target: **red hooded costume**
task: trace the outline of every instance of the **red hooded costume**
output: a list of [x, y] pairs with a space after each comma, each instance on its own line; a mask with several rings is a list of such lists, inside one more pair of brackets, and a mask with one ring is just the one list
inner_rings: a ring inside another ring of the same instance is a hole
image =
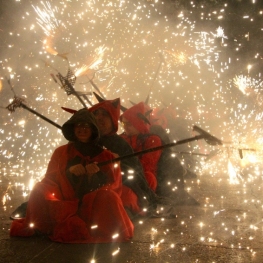
[[167, 129], [167, 119], [165, 115], [165, 109], [154, 108], [151, 114], [151, 124], [154, 125], [160, 125], [163, 129]]
[[[139, 134], [130, 136], [124, 133], [121, 135], [131, 146], [135, 152], [141, 151], [147, 149], [156, 147], [162, 145], [161, 138], [160, 140], [159, 136], [150, 134], [150, 126], [147, 122], [145, 115], [147, 111], [144, 103], [140, 102], [124, 112], [121, 116], [121, 121], [123, 117], [129, 121], [139, 132]], [[161, 151], [155, 151], [145, 154], [144, 154], [139, 157], [144, 170], [144, 174], [150, 188], [155, 191], [157, 187], [157, 180], [156, 176], [157, 170], [157, 166], [159, 159], [161, 155]]]
[[90, 108], [89, 107], [89, 111], [93, 113], [97, 110], [99, 109], [103, 109], [106, 111], [107, 111], [111, 118], [113, 126], [113, 129], [111, 133], [106, 135], [109, 136], [113, 134], [116, 134], [118, 130], [118, 123], [120, 115], [120, 100], [118, 97], [117, 99], [111, 100], [104, 100], [94, 105]]
[[[153, 194], [149, 188], [145, 180], [140, 162], [138, 161], [137, 157], [134, 157], [121, 161], [121, 169], [123, 176], [122, 194], [121, 197], [124, 207], [129, 209], [133, 214], [142, 214], [143, 208], [147, 208], [152, 203]], [[132, 153], [133, 151], [129, 144], [121, 137], [117, 133], [118, 127], [118, 123], [120, 116], [120, 102], [119, 98], [114, 100], [104, 100], [89, 108], [89, 111], [94, 113], [96, 116], [96, 110], [101, 109], [105, 110], [109, 115], [112, 121], [113, 129], [111, 133], [105, 135], [100, 138], [99, 144], [105, 147], [109, 150], [119, 155], [120, 156], [124, 156]], [[134, 170], [133, 176], [134, 176], [133, 180], [127, 179], [131, 170]]]
[[[84, 165], [93, 162], [100, 162], [115, 158], [110, 151], [102, 149], [97, 143], [99, 136], [98, 129], [93, 115], [89, 113], [86, 109], [82, 109], [74, 114], [62, 127], [62, 131], [65, 138], [72, 142], [57, 148], [54, 152], [49, 163], [44, 179], [40, 182], [36, 184], [30, 195], [28, 203], [26, 217], [12, 222], [10, 233], [11, 236], [31, 236], [37, 233], [46, 234], [54, 241], [69, 243], [97, 243], [120, 242], [127, 241], [132, 238], [134, 227], [127, 214], [123, 206], [121, 199], [121, 176], [119, 166], [116, 167], [112, 164], [101, 166], [99, 172], [93, 175], [91, 180], [87, 180], [87, 176], [76, 176], [69, 172], [69, 167], [74, 164], [82, 163]], [[78, 122], [85, 122], [92, 126], [92, 141], [87, 143], [81, 143], [76, 140], [74, 133], [74, 125]]]

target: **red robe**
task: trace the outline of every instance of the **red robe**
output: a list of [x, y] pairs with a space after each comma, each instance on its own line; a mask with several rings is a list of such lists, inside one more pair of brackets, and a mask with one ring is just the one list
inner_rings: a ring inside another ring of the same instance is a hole
[[56, 149], [50, 160], [46, 174], [43, 180], [36, 184], [30, 195], [26, 217], [12, 222], [10, 232], [10, 236], [31, 236], [37, 233], [47, 234], [53, 241], [69, 243], [97, 243], [120, 242], [129, 241], [133, 236], [134, 227], [127, 214], [123, 206], [121, 199], [121, 176], [119, 167], [114, 167], [112, 164], [103, 166], [99, 169], [107, 175], [109, 183], [92, 192], [85, 194], [81, 203], [77, 198], [72, 186], [66, 176], [66, 169], [68, 161], [78, 156], [91, 162], [99, 162], [115, 158], [110, 151], [104, 150], [92, 159], [83, 156], [73, 147], [68, 151], [69, 143]]
[[[121, 161], [121, 168], [125, 178], [123, 182], [121, 198], [123, 203], [124, 207], [130, 210], [133, 214], [137, 214], [144, 215], [143, 208], [147, 208], [148, 205], [144, 206], [145, 202], [146, 203], [142, 196], [146, 195], [149, 201], [151, 197], [150, 195], [150, 191], [148, 188], [147, 183], [143, 177], [143, 172], [141, 171], [141, 167], [136, 157]], [[115, 133], [118, 131], [118, 124], [120, 113], [120, 98], [113, 100], [106, 100], [96, 104], [89, 109], [90, 112], [96, 112], [96, 110], [101, 109], [105, 110], [110, 116], [113, 126], [112, 132], [108, 134], [101, 137], [100, 138], [99, 144], [103, 146], [107, 149], [121, 156], [127, 155], [132, 153], [132, 150], [129, 144], [122, 138]], [[135, 177], [133, 183], [129, 182], [127, 184], [127, 178], [128, 170], [132, 170], [130, 169], [135, 169]], [[138, 191], [134, 191], [135, 188]]]
[[[145, 177], [147, 181], [150, 188], [154, 191], [156, 190], [157, 186], [157, 167], [161, 154], [161, 150], [157, 150], [159, 151], [155, 151], [144, 154], [140, 156], [139, 157], [141, 163], [143, 167]], [[149, 134], [149, 136], [146, 136], [144, 141], [142, 142], [138, 139], [138, 135], [130, 136], [125, 135], [127, 134], [121, 134], [122, 137], [130, 144], [134, 151], [135, 152], [136, 152], [144, 150], [151, 148], [157, 147], [162, 145], [161, 139], [158, 136]]]

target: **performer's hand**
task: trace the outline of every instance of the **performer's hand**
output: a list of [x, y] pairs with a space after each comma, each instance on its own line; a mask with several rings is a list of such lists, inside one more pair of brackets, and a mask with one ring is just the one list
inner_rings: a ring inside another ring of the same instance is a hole
[[80, 176], [86, 174], [86, 170], [84, 166], [81, 164], [76, 164], [78, 165], [71, 166], [69, 169], [70, 172], [76, 176]]
[[91, 163], [85, 166], [87, 175], [90, 176], [91, 176], [99, 171], [100, 171], [100, 169], [97, 165], [97, 163]]

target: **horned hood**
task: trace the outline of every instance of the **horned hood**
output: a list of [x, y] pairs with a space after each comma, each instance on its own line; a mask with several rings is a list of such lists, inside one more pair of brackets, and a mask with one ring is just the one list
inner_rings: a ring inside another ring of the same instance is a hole
[[113, 125], [113, 129], [114, 129], [112, 133], [116, 133], [118, 130], [118, 123], [120, 115], [120, 100], [118, 97], [117, 99], [111, 100], [105, 100], [101, 102], [98, 103], [90, 108], [89, 109], [90, 112], [94, 112], [96, 110], [100, 108], [106, 110], [109, 114], [111, 118]]
[[94, 141], [98, 141], [100, 136], [99, 134], [99, 130], [97, 126], [96, 120], [93, 114], [90, 112], [85, 108], [75, 112], [71, 118], [63, 124], [62, 128], [62, 132], [65, 138], [69, 141], [76, 141], [76, 138], [74, 132], [74, 125], [77, 123], [88, 123], [92, 128], [92, 136], [91, 140]]
[[148, 124], [149, 120], [148, 121], [146, 115], [145, 117], [146, 109], [145, 104], [142, 102], [141, 102], [137, 104], [128, 109], [121, 115], [120, 119], [122, 120], [123, 117], [129, 121], [140, 133], [144, 134], [149, 132], [150, 125]]

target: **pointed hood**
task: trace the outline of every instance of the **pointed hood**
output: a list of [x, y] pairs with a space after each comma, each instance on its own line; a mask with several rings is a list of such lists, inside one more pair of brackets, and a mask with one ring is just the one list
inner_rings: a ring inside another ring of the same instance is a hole
[[67, 112], [68, 112], [72, 114], [76, 113], [78, 111], [70, 108], [62, 107], [61, 108]]
[[69, 141], [76, 141], [76, 139], [74, 131], [74, 125], [77, 123], [88, 123], [92, 128], [92, 136], [91, 140], [95, 142], [99, 140], [99, 130], [96, 123], [96, 120], [93, 114], [92, 114], [85, 108], [75, 112], [71, 118], [63, 124], [62, 128], [62, 132], [65, 138]]
[[147, 112], [144, 102], [141, 102], [137, 104], [126, 110], [121, 116], [121, 121], [123, 117], [129, 121], [141, 134], [149, 133], [149, 127], [150, 129], [149, 121], [145, 115]]
[[96, 110], [101, 108], [102, 109], [106, 110], [109, 114], [112, 120], [113, 126], [114, 128], [113, 133], [116, 133], [118, 130], [118, 123], [120, 115], [120, 100], [118, 97], [117, 99], [111, 100], [104, 100], [94, 105], [90, 108], [89, 109], [90, 112], [94, 112]]
[[165, 129], [166, 129], [168, 124], [167, 119], [165, 115], [165, 110], [163, 107], [162, 109], [158, 108], [154, 108], [151, 114], [151, 122], [152, 124], [156, 124], [160, 125]]

